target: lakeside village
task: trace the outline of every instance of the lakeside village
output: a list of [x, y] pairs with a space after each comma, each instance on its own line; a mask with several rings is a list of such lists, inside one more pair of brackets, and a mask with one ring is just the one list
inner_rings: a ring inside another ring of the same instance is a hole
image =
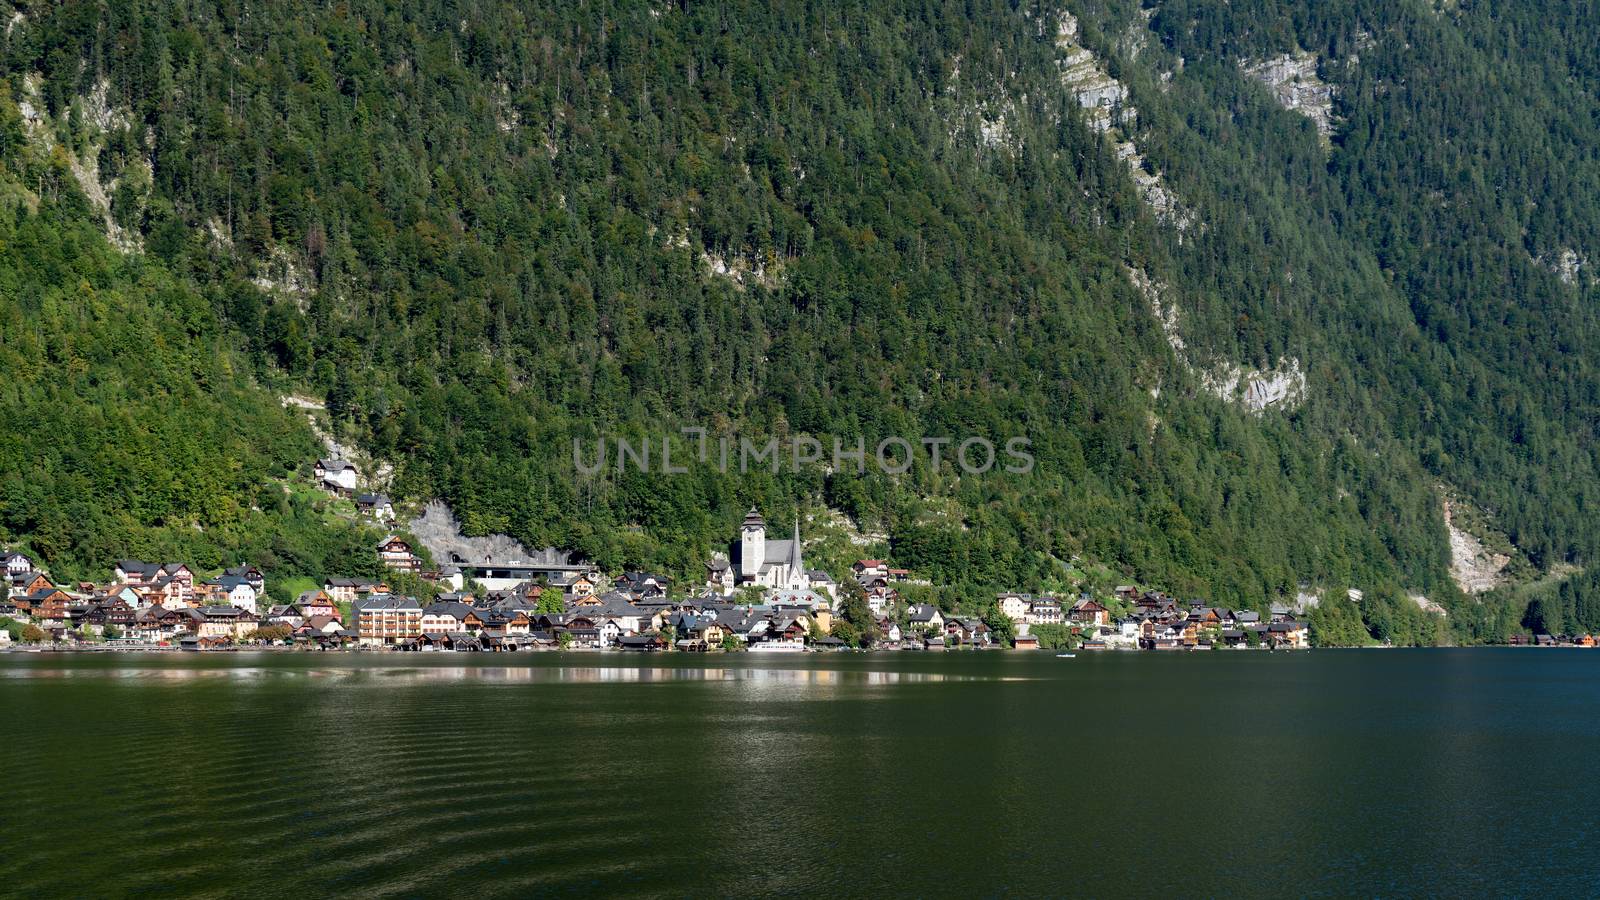
[[[322, 650], [451, 651], [585, 650], [798, 652], [863, 648], [894, 650], [998, 649], [1185, 650], [1231, 647], [1302, 648], [1309, 646], [1307, 627], [1277, 606], [1265, 622], [1258, 612], [1228, 610], [1122, 586], [1106, 604], [1087, 594], [1069, 600], [1016, 593], [999, 594], [989, 618], [948, 614], [930, 604], [903, 604], [898, 589], [911, 581], [909, 572], [869, 558], [855, 562], [848, 591], [824, 571], [806, 568], [798, 525], [789, 539], [768, 539], [763, 517], [752, 508], [727, 554], [707, 562], [705, 584], [691, 595], [673, 597], [667, 578], [631, 571], [613, 580], [586, 566], [548, 565], [542, 578], [524, 578], [534, 566], [511, 563], [475, 568], [471, 592], [460, 566], [427, 573], [409, 541], [398, 535], [386, 536], [374, 549], [387, 569], [426, 578], [447, 589], [426, 605], [374, 579], [331, 578], [287, 604], [266, 606], [266, 582], [260, 569], [245, 563], [203, 580], [186, 563], [121, 560], [108, 584], [58, 585], [23, 552], [0, 554], [9, 593], [0, 607], [0, 641], [13, 649], [225, 650], [247, 646]], [[385, 497], [359, 496], [358, 503], [380, 520], [390, 515]], [[864, 608], [871, 623], [848, 622], [847, 595]], [[1114, 620], [1112, 604], [1132, 611]]]
[[[1274, 605], [1265, 621], [1259, 612], [1226, 609], [1124, 586], [1099, 599], [1088, 593], [1069, 598], [1000, 593], [983, 615], [962, 615], [902, 600], [901, 591], [916, 583], [909, 572], [875, 559], [858, 559], [843, 586], [826, 571], [806, 568], [798, 521], [790, 539], [768, 538], [765, 519], [752, 507], [726, 551], [707, 561], [703, 585], [675, 592], [666, 577], [631, 571], [614, 578], [559, 553], [527, 554], [531, 559], [453, 558], [437, 570], [428, 570], [408, 537], [390, 533], [374, 546], [377, 563], [399, 583], [429, 584], [430, 602], [393, 590], [383, 579], [331, 577], [287, 603], [272, 604], [262, 570], [247, 562], [206, 577], [185, 562], [119, 561], [108, 583], [59, 584], [25, 552], [0, 552], [0, 650], [225, 650], [243, 647], [324, 650], [499, 652], [523, 650], [789, 652], [859, 649], [940, 651], [950, 649], [1191, 650], [1221, 648], [1303, 649], [1309, 646], [1308, 627], [1284, 607]], [[359, 513], [381, 524], [395, 520], [394, 506], [383, 494], [359, 493], [356, 468], [343, 460], [323, 459], [313, 466], [316, 484], [334, 495], [352, 498]]]

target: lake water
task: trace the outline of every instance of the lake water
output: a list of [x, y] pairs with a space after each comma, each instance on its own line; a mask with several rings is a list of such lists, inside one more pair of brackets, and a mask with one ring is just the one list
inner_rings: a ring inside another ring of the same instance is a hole
[[958, 653], [790, 656], [206, 654], [0, 655], [0, 726], [7, 772], [0, 809], [0, 893], [17, 896], [519, 896], [535, 893], [598, 895], [1346, 895], [1529, 893], [1600, 896], [1600, 652], [1508, 650], [1158, 654]]

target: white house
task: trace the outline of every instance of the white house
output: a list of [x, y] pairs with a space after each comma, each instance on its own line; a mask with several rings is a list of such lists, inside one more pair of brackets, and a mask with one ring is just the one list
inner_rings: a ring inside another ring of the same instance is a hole
[[907, 612], [908, 620], [912, 626], [921, 629], [943, 630], [945, 621], [938, 608], [930, 604], [910, 606]]
[[1030, 598], [1020, 594], [1008, 593], [999, 595], [997, 599], [1001, 612], [1014, 622], [1023, 622], [1027, 619], [1031, 604]]
[[338, 491], [355, 492], [358, 482], [358, 471], [352, 463], [341, 459], [318, 459], [315, 465], [314, 475], [320, 486]]
[[216, 599], [234, 607], [254, 613], [257, 609], [258, 594], [255, 588], [247, 579], [233, 576], [224, 576], [215, 582], [217, 589]]
[[11, 576], [24, 574], [34, 571], [34, 564], [30, 558], [20, 552], [9, 552], [0, 555], [0, 561], [4, 566], [4, 575]]
[[1064, 620], [1060, 602], [1052, 598], [1040, 598], [1035, 600], [1030, 604], [1027, 615], [1027, 621], [1031, 624], [1039, 625], [1050, 624], [1060, 624]]
[[392, 502], [385, 494], [377, 493], [365, 493], [357, 496], [355, 501], [358, 511], [367, 515], [380, 522], [388, 522], [394, 520], [395, 514]]

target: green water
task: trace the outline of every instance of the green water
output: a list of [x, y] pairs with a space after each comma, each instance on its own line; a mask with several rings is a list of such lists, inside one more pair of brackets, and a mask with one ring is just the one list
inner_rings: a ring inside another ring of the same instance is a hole
[[738, 895], [1349, 895], [1525, 893], [1600, 895], [1600, 651], [1439, 650], [1161, 655], [938, 654], [810, 655], [784, 658], [586, 655], [0, 655], [0, 721], [7, 774], [0, 817], [0, 892], [12, 896], [309, 896]]

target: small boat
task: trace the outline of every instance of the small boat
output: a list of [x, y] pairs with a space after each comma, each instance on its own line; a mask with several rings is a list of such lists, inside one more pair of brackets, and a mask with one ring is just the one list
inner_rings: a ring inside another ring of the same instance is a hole
[[1060, 653], [1056, 654], [1057, 658], [1075, 658], [1076, 654], [1074, 653]]

